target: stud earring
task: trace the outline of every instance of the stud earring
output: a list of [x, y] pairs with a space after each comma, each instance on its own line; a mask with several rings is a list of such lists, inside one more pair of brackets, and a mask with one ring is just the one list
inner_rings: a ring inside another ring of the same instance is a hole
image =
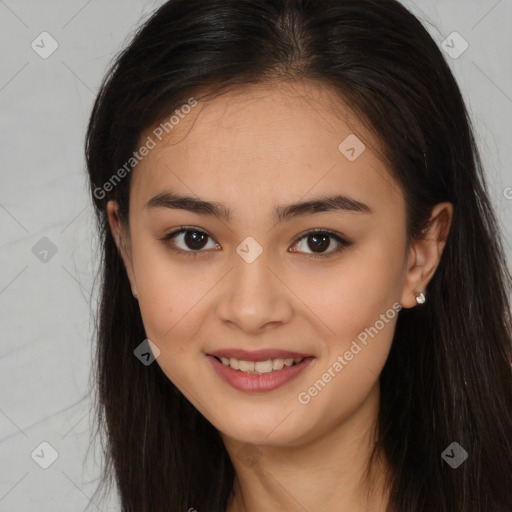
[[416, 297], [416, 302], [419, 304], [424, 304], [426, 300], [425, 294], [421, 292], [417, 292], [415, 289], [413, 293], [414, 293]]

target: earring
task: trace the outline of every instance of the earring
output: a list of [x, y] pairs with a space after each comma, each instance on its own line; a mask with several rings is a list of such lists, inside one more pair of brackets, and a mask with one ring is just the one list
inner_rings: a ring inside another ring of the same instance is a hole
[[421, 292], [417, 292], [415, 289], [413, 292], [415, 294], [416, 298], [416, 302], [419, 304], [423, 304], [427, 301], [426, 300], [425, 294]]

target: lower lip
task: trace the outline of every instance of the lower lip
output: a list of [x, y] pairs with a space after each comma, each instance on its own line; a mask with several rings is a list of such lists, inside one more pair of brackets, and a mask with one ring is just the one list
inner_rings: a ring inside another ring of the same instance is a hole
[[241, 391], [250, 392], [265, 392], [274, 390], [289, 382], [298, 376], [313, 361], [314, 357], [310, 357], [304, 358], [301, 362], [289, 367], [283, 367], [283, 369], [263, 374], [251, 374], [237, 370], [225, 365], [213, 356], [207, 354], [207, 356], [220, 378], [236, 389]]

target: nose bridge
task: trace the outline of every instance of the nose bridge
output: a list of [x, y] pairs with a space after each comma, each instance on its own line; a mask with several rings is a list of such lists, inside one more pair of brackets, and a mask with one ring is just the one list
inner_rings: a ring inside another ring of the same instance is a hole
[[236, 249], [233, 263], [234, 267], [231, 272], [217, 305], [217, 315], [220, 320], [236, 325], [244, 331], [258, 331], [268, 324], [285, 322], [291, 317], [292, 307], [286, 288], [272, 273], [271, 251], [265, 250], [252, 237], [247, 237]]

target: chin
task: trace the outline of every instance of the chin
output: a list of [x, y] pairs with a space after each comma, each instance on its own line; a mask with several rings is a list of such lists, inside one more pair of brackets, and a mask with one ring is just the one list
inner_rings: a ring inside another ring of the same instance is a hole
[[256, 409], [254, 413], [245, 413], [242, 419], [236, 411], [233, 415], [225, 414], [219, 420], [217, 428], [222, 435], [240, 443], [246, 444], [276, 446], [291, 446], [299, 443], [306, 431], [304, 422], [293, 412], [282, 409], [279, 415], [271, 414], [266, 418], [261, 416]]

